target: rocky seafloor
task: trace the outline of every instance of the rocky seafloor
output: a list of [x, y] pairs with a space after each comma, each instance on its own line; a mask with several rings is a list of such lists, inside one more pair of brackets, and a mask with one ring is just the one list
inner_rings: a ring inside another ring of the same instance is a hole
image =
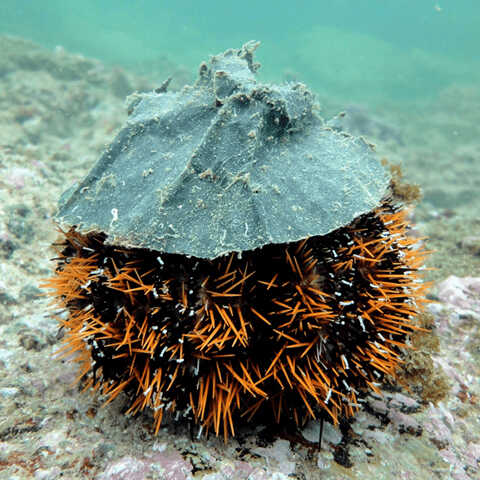
[[420, 184], [425, 196], [415, 212], [418, 231], [429, 236], [428, 246], [435, 250], [428, 263], [437, 269], [427, 275], [434, 281], [429, 308], [439, 343], [433, 348], [420, 343], [416, 354], [428, 358], [427, 373], [412, 363], [417, 383], [426, 383], [408, 392], [386, 389], [382, 398], [372, 394], [346, 432], [326, 424], [320, 453], [313, 448], [320, 426], [312, 421], [303, 432], [305, 443], [266, 434], [262, 427], [243, 430], [226, 444], [215, 437], [191, 439], [187, 427], [163, 426], [157, 436], [153, 436], [148, 415], [132, 418], [123, 416], [121, 398], [101, 409], [102, 400], [82, 393], [73, 382], [77, 373], [73, 365], [53, 357], [60, 343], [57, 324], [48, 311], [48, 301], [38, 284], [52, 272], [50, 244], [57, 238], [52, 216], [60, 193], [87, 172], [127, 117], [123, 97], [135, 90], [149, 90], [158, 86], [167, 75], [152, 80], [69, 53], [60, 48], [50, 52], [19, 38], [0, 37], [0, 472], [0, 479], [84, 479], [112, 480], [169, 479], [371, 479], [472, 479], [480, 476], [480, 111], [471, 106], [480, 103], [479, 87], [464, 85], [450, 86], [430, 102], [419, 103], [415, 108], [369, 112], [364, 106], [347, 106], [347, 130], [367, 136], [391, 163], [401, 162], [407, 178]]

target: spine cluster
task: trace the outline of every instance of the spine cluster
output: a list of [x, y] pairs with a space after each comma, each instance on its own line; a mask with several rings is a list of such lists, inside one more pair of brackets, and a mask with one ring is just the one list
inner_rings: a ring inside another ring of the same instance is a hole
[[81, 363], [79, 378], [87, 389], [92, 389], [104, 395], [108, 404], [123, 391], [129, 400], [128, 414], [135, 414], [149, 407], [153, 412], [155, 433], [159, 430], [165, 412], [177, 420], [186, 419], [199, 424], [199, 433], [212, 431], [225, 437], [235, 434], [235, 424], [269, 411], [275, 422], [294, 422], [300, 426], [309, 418], [328, 417], [336, 424], [341, 416], [352, 417], [366, 391], [378, 392], [382, 381], [395, 379], [395, 373], [402, 361], [402, 349], [409, 347], [408, 337], [416, 328], [415, 319], [425, 301], [425, 285], [418, 276], [426, 253], [408, 234], [407, 212], [386, 203], [375, 211], [360, 217], [352, 224], [324, 236], [314, 237], [292, 244], [270, 245], [258, 250], [207, 260], [146, 250], [117, 248], [105, 244], [105, 236], [100, 234], [82, 235], [72, 229], [65, 233], [59, 246], [56, 273], [48, 282], [57, 303], [69, 313], [60, 322], [65, 331], [63, 352]]

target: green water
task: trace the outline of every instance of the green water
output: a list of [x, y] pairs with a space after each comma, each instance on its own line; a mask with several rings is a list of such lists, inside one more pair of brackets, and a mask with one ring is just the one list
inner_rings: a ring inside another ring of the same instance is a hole
[[166, 2], [159, 0], [62, 0], [39, 1], [33, 0], [2, 0], [0, 7], [0, 34], [9, 33], [31, 39], [50, 48], [60, 45], [70, 51], [97, 58], [109, 63], [140, 70], [159, 65], [181, 66], [193, 76], [200, 61], [227, 48], [239, 46], [249, 39], [261, 40], [263, 46], [258, 52], [263, 78], [270, 80], [298, 80], [306, 82], [320, 95], [339, 99], [345, 103], [415, 102], [421, 99], [434, 97], [451, 84], [477, 85], [480, 80], [480, 0], [299, 0], [293, 1], [279, 0], [275, 2], [252, 0], [237, 2], [215, 0]]

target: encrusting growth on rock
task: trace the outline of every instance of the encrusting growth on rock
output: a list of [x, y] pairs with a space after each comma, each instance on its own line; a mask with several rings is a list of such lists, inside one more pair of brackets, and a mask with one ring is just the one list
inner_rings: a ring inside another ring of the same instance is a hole
[[72, 356], [81, 364], [78, 378], [84, 386], [105, 396], [107, 404], [123, 392], [129, 400], [128, 414], [135, 414], [149, 408], [153, 411], [155, 433], [159, 430], [164, 414], [168, 412], [175, 420], [186, 419], [199, 425], [200, 432], [212, 431], [227, 438], [235, 433], [235, 427], [244, 420], [271, 417], [274, 422], [289, 422], [302, 426], [308, 418], [329, 417], [335, 425], [341, 417], [352, 417], [367, 392], [378, 392], [382, 382], [394, 380], [405, 348], [410, 348], [409, 335], [419, 328], [414, 321], [425, 302], [426, 284], [422, 282], [420, 272], [426, 252], [416, 239], [408, 235], [407, 210], [386, 201], [371, 212], [361, 215], [348, 225], [321, 236], [314, 236], [297, 242], [267, 245], [257, 249], [208, 259], [138, 248], [117, 247], [105, 243], [106, 235], [100, 233], [82, 234], [73, 228], [63, 232], [59, 243], [56, 273], [47, 283], [57, 304], [69, 314], [59, 320], [65, 332], [64, 355]]

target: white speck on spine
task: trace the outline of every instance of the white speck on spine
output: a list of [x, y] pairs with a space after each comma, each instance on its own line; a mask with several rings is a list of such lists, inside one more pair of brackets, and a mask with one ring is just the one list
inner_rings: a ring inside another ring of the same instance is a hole
[[331, 397], [332, 391], [332, 389], [330, 388], [325, 399], [324, 403], [327, 404], [328, 404], [329, 401]]
[[363, 332], [365, 332], [366, 331], [364, 323], [362, 316], [359, 316], [358, 319], [361, 326]]
[[150, 385], [143, 393], [144, 396], [146, 396], [150, 393], [152, 386]]

